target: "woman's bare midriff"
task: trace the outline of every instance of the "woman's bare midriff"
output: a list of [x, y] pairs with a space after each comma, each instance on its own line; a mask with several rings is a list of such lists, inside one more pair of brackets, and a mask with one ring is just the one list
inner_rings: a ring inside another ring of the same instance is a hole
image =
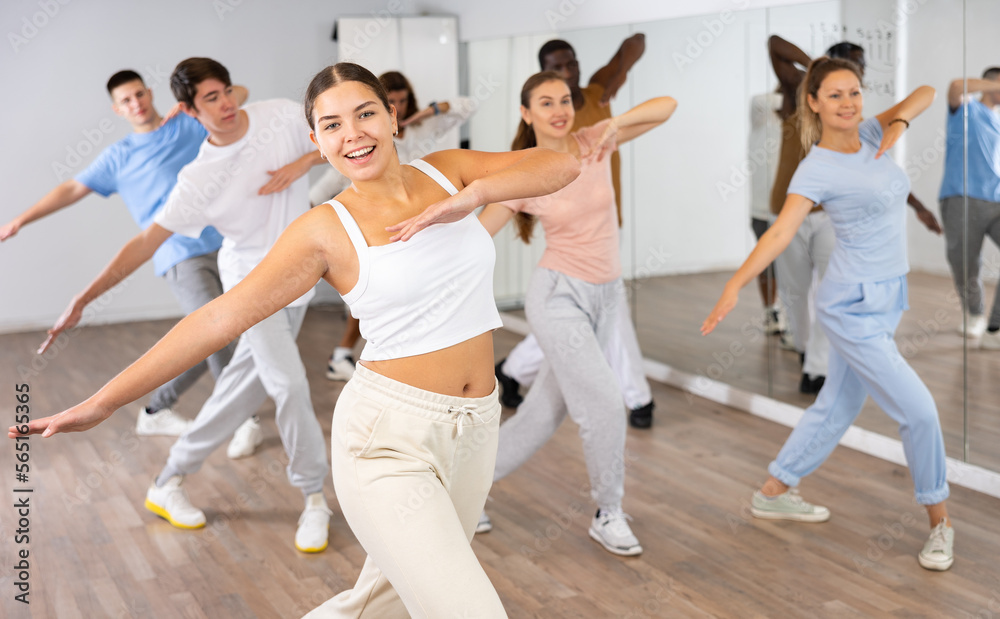
[[361, 365], [379, 374], [408, 385], [432, 392], [452, 396], [475, 398], [489, 395], [495, 387], [492, 332], [487, 332], [473, 338], [447, 348], [429, 353], [404, 358], [380, 361], [360, 361]]

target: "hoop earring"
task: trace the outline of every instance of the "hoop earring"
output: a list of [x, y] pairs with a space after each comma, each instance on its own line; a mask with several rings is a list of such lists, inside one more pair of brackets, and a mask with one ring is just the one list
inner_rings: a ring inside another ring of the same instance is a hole
[[394, 137], [397, 136], [399, 131], [398, 129], [399, 128], [395, 129], [393, 135]]

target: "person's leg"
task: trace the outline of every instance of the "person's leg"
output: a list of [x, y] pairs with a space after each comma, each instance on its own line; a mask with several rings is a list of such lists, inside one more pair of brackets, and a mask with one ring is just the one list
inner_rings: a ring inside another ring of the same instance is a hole
[[[823, 211], [809, 215], [812, 234], [810, 241], [810, 254], [815, 270], [815, 280], [818, 284], [823, 279], [832, 253], [836, 244], [836, 239], [833, 227], [828, 215]], [[810, 311], [810, 328], [803, 370], [815, 383], [818, 377], [826, 377], [828, 370], [828, 362], [830, 347], [828, 339], [824, 330], [815, 316], [815, 308]]]
[[652, 423], [653, 400], [650, 386], [644, 371], [644, 362], [630, 313], [624, 289], [622, 286], [614, 327], [610, 332], [605, 356], [615, 374], [622, 392], [626, 405], [630, 410], [629, 421], [635, 428], [649, 428]]
[[371, 619], [462, 617], [506, 618], [500, 599], [472, 550], [470, 540], [490, 486], [496, 452], [500, 408], [495, 393], [485, 398], [454, 398], [426, 392], [391, 381], [361, 366], [338, 400], [331, 439], [334, 486], [345, 517], [368, 555], [355, 587], [332, 598], [307, 615], [308, 619], [350, 618]]
[[361, 337], [359, 320], [352, 315], [348, 309], [345, 330], [340, 342], [334, 349], [328, 361], [326, 377], [331, 380], [345, 381], [350, 379], [354, 372], [355, 362], [353, 355], [353, 348]]
[[561, 424], [566, 415], [566, 407], [561, 391], [548, 363], [544, 362], [525, 399], [518, 409], [518, 413], [508, 419], [500, 426], [497, 458], [493, 481], [499, 481], [520, 467], [549, 440]]
[[[774, 265], [772, 262], [758, 277], [758, 286], [762, 301], [766, 309], [771, 310], [774, 308], [777, 298], [777, 287], [775, 277]], [[751, 226], [757, 240], [759, 240], [769, 227], [770, 223], [762, 219], [752, 218], [751, 222]]]
[[[977, 208], [980, 212], [980, 218], [982, 222], [979, 226], [999, 248], [1000, 246], [1000, 203], [976, 200]], [[1000, 328], [1000, 284], [996, 288], [993, 302], [988, 321], [988, 329], [995, 330]], [[990, 276], [995, 274], [1000, 265], [989, 265], [987, 271]]]
[[[971, 218], [967, 238], [965, 232], [964, 199], [960, 196], [946, 198], [941, 203], [941, 212], [946, 241], [946, 254], [964, 311], [973, 316], [980, 316], [984, 314], [983, 287], [979, 274], [981, 249], [984, 231], [977, 234]], [[970, 198], [970, 215], [973, 211], [972, 198]], [[962, 264], [967, 258], [967, 265]]]
[[782, 305], [786, 308], [789, 328], [796, 348], [800, 353], [805, 352], [809, 335], [810, 318], [808, 301], [813, 269], [808, 252], [809, 222], [808, 216], [786, 249], [776, 259], [774, 263], [778, 282], [778, 292]]
[[[190, 258], [179, 263], [166, 272], [164, 277], [184, 314], [189, 314], [221, 295], [223, 291], [218, 271], [217, 252]], [[206, 360], [191, 368], [153, 392], [148, 408], [154, 411], [170, 408], [175, 404], [181, 394], [193, 385], [207, 370], [211, 371], [216, 380], [232, 357], [237, 343], [233, 341], [227, 346], [213, 354]]]
[[157, 485], [161, 485], [174, 475], [187, 475], [197, 472], [204, 461], [217, 447], [230, 438], [237, 428], [263, 404], [268, 395], [260, 381], [249, 343], [245, 335], [238, 339], [236, 351], [232, 358], [216, 381], [215, 388], [189, 428], [172, 446], [164, 469], [157, 478]]
[[624, 448], [627, 422], [621, 411], [622, 397], [615, 377], [604, 355], [610, 335], [616, 326], [619, 301], [622, 297], [621, 281], [600, 285], [589, 284], [549, 270], [537, 269], [531, 283], [546, 293], [531, 296], [526, 304], [526, 314], [555, 378], [569, 414], [578, 425], [591, 486], [591, 496], [601, 510], [620, 510], [624, 489]]
[[300, 357], [296, 339], [306, 312], [306, 306], [283, 309], [254, 326], [246, 335], [261, 382], [268, 395], [275, 401], [276, 409], [275, 419], [284, 449], [289, 459], [287, 470], [289, 481], [306, 495], [321, 492], [328, 467], [323, 434], [312, 405], [305, 369]]

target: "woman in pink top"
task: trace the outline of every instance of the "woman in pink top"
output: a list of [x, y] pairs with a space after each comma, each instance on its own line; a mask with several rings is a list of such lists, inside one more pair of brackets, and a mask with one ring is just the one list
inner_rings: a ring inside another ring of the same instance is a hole
[[[540, 220], [546, 236], [546, 250], [531, 279], [525, 305], [526, 316], [547, 359], [517, 414], [502, 426], [494, 482], [514, 471], [550, 438], [567, 414], [579, 425], [593, 498], [598, 507], [589, 532], [591, 537], [615, 555], [635, 555], [643, 552], [623, 513], [626, 418], [622, 413], [622, 397], [615, 375], [604, 355], [609, 335], [615, 330], [618, 312], [627, 311], [621, 272], [615, 196], [611, 178], [610, 154], [618, 146], [667, 121], [677, 105], [671, 97], [654, 98], [618, 116], [570, 134], [575, 112], [569, 87], [555, 72], [542, 72], [529, 78], [520, 92], [522, 121], [512, 147], [513, 151], [538, 146], [574, 155], [581, 161], [581, 174], [575, 181], [551, 195], [487, 206], [480, 218], [487, 230], [494, 234], [512, 217], [516, 217], [520, 238], [528, 243], [536, 219]], [[485, 513], [479, 530], [490, 530]]]

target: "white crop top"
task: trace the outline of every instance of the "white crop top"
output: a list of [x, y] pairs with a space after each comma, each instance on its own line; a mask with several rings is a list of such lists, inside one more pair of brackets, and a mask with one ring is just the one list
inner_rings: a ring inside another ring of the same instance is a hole
[[[358, 283], [343, 298], [360, 322], [360, 330], [367, 343], [359, 359], [375, 361], [407, 357], [441, 350], [502, 326], [493, 295], [493, 275], [495, 252], [493, 241], [474, 213], [457, 222], [433, 225], [422, 230], [407, 241], [378, 246], [368, 246], [356, 222], [344, 206], [332, 199], [328, 203], [335, 209], [357, 251], [359, 263]], [[458, 190], [442, 173], [420, 158], [408, 164], [427, 175], [453, 196]]]

